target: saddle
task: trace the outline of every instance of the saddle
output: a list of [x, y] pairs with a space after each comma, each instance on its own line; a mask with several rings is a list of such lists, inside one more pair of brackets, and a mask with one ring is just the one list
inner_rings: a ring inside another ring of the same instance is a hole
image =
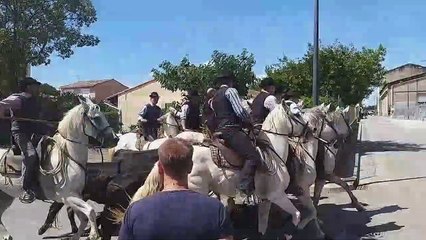
[[[212, 134], [211, 139], [205, 139], [203, 144], [210, 148], [212, 157], [212, 159], [216, 165], [220, 168], [227, 169], [240, 170], [244, 167], [245, 160], [240, 157], [234, 150], [225, 146], [224, 140], [220, 138], [222, 133], [218, 132]], [[259, 169], [259, 167], [256, 169], [264, 172], [268, 172], [271, 165], [269, 161], [270, 161], [279, 156], [275, 152], [268, 137], [263, 132], [259, 132], [256, 136], [255, 143], [254, 143], [263, 163]]]

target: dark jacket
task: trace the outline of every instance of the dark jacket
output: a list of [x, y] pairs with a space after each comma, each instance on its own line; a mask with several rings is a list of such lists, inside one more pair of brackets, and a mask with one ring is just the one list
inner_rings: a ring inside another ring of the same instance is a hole
[[[14, 117], [19, 118], [25, 118], [39, 120], [40, 116], [41, 108], [39, 100], [35, 97], [27, 97], [22, 92], [18, 94], [12, 94], [18, 97], [21, 101], [21, 108], [13, 111]], [[13, 120], [11, 123], [11, 129], [12, 133], [24, 133], [29, 134], [37, 133], [42, 134], [44, 128], [42, 124], [35, 122], [27, 121], [23, 121]]]
[[215, 120], [217, 124], [217, 129], [225, 128], [228, 126], [242, 127], [242, 125], [241, 121], [234, 111], [231, 104], [227, 98], [226, 99], [225, 93], [228, 88], [229, 87], [222, 87], [217, 90], [217, 91], [212, 101], [212, 105], [215, 115]]
[[214, 132], [217, 126], [216, 125], [215, 117], [214, 112], [211, 108], [210, 105], [209, 99], [204, 103], [203, 108], [202, 116], [203, 118], [203, 123], [206, 125], [210, 132]]
[[140, 116], [143, 118], [147, 120], [147, 122], [143, 123], [142, 124], [143, 127], [152, 129], [153, 128], [158, 128], [160, 127], [160, 123], [156, 120], [161, 117], [162, 113], [161, 108], [158, 106], [154, 106], [150, 104], [147, 104], [146, 107], [146, 111]]
[[255, 124], [262, 124], [266, 118], [269, 113], [269, 109], [267, 109], [264, 105], [265, 99], [271, 94], [264, 92], [262, 92], [258, 94], [253, 101], [252, 106], [252, 110], [251, 115], [253, 120]]
[[186, 116], [185, 125], [186, 125], [185, 128], [188, 129], [195, 130], [199, 130], [201, 126], [200, 112], [200, 108], [199, 105], [195, 104], [190, 101], [189, 100], [186, 104], [188, 105], [188, 111]]

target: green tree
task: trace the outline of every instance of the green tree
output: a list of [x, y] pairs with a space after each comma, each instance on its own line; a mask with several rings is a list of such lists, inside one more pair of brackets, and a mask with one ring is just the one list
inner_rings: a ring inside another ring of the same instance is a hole
[[210, 59], [207, 63], [198, 65], [191, 63], [187, 56], [182, 59], [179, 65], [175, 65], [168, 61], [164, 61], [159, 65], [159, 69], [153, 69], [152, 71], [154, 78], [160, 82], [162, 86], [172, 91], [181, 90], [181, 91], [198, 90], [201, 96], [203, 96], [207, 89], [214, 86], [213, 80], [221, 71], [229, 71], [235, 74], [237, 81], [237, 85], [236, 87], [241, 95], [246, 95], [249, 87], [255, 83], [256, 79], [252, 69], [255, 63], [254, 55], [244, 49], [241, 53], [237, 55], [228, 54], [218, 51], [214, 51]]
[[[381, 86], [385, 70], [383, 63], [386, 53], [386, 49], [381, 45], [376, 49], [365, 48], [357, 49], [352, 45], [348, 46], [336, 41], [335, 43], [326, 46], [322, 45], [319, 52], [320, 66], [320, 101], [337, 104], [337, 100], [340, 98], [341, 103], [346, 105], [359, 103], [373, 91], [374, 87]], [[310, 99], [312, 95], [313, 47], [309, 45], [308, 50], [302, 58], [298, 59], [290, 59], [286, 57], [280, 58], [278, 63], [266, 67], [267, 74], [275, 79], [280, 83], [297, 92], [304, 98], [308, 106], [313, 102]]]
[[41, 94], [49, 96], [59, 96], [60, 94], [60, 92], [54, 87], [46, 83], [45, 83], [40, 86], [40, 90]]
[[74, 52], [74, 47], [94, 46], [99, 43], [99, 39], [93, 35], [83, 33], [83, 29], [87, 28], [97, 20], [95, 8], [90, 0], [0, 0], [0, 76], [1, 86], [11, 91], [16, 87], [16, 80], [25, 75], [27, 64], [34, 66], [50, 63], [52, 54], [55, 54], [62, 58], [69, 58]]

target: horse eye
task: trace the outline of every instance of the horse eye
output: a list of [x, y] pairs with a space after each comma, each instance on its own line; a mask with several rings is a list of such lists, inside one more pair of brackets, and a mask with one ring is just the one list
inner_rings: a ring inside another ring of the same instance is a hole
[[316, 132], [317, 130], [317, 128], [313, 128], [313, 132]]

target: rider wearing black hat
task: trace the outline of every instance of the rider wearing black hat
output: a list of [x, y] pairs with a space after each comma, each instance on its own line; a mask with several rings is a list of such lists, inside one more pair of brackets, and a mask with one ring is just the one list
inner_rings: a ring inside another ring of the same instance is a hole
[[200, 105], [198, 90], [190, 90], [186, 96], [186, 100], [183, 104], [181, 110], [182, 111], [177, 114], [180, 116], [184, 130], [188, 130], [199, 131], [201, 127]]
[[157, 92], [153, 92], [149, 95], [150, 99], [150, 103], [146, 104], [143, 108], [138, 115], [139, 115], [139, 119], [138, 124], [141, 128], [145, 141], [151, 141], [157, 139], [158, 135], [158, 131], [160, 127], [160, 123], [161, 121], [160, 117], [162, 116], [162, 112], [161, 108], [157, 105], [159, 100], [159, 96]]
[[[11, 130], [14, 142], [17, 144], [24, 156], [22, 171], [23, 181], [23, 194], [18, 198], [24, 203], [32, 203], [36, 198], [36, 193], [39, 189], [37, 176], [38, 172], [38, 160], [35, 149], [31, 141], [31, 136], [35, 133], [41, 133], [41, 129], [40, 124], [31, 121], [11, 120]], [[38, 98], [40, 82], [31, 77], [27, 77], [18, 81], [18, 85], [20, 92], [11, 95], [0, 102], [0, 117], [3, 117], [6, 112], [10, 111], [14, 115], [11, 117], [39, 120], [41, 109], [41, 105]]]
[[252, 105], [252, 110], [251, 115], [253, 120], [255, 124], [262, 124], [265, 119], [269, 113], [269, 112], [273, 110], [277, 104], [277, 100], [275, 96], [274, 96], [276, 88], [275, 81], [271, 78], [266, 76], [260, 83], [261, 91], [254, 99]]
[[243, 126], [253, 127], [252, 126], [249, 113], [245, 110], [243, 106], [237, 90], [233, 86], [236, 79], [232, 73], [224, 73], [217, 77], [216, 83], [220, 85], [211, 102], [212, 108], [215, 114], [215, 121], [217, 125], [216, 131], [222, 133], [222, 138], [225, 142], [225, 145], [233, 150], [246, 161], [240, 175], [241, 179], [238, 188], [243, 192], [248, 195], [252, 193], [254, 189], [254, 178], [256, 170], [256, 167], [261, 165], [261, 159], [250, 139], [242, 130]]

